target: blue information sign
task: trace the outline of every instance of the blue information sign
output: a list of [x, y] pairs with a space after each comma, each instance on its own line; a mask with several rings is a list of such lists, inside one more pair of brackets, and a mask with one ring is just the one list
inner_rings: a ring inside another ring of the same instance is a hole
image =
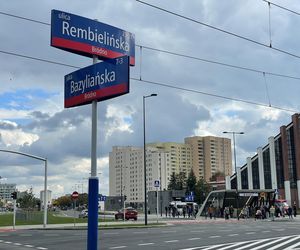
[[106, 201], [106, 196], [104, 195], [98, 195], [98, 200], [101, 201]]
[[78, 54], [90, 57], [96, 55], [101, 59], [110, 59], [126, 55], [130, 57], [130, 65], [135, 65], [135, 39], [134, 34], [106, 24], [97, 21], [58, 10], [52, 10], [51, 15], [51, 45], [58, 48]]
[[107, 60], [104, 62], [98, 63], [81, 69], [71, 73], [65, 76], [65, 108], [73, 107], [90, 103], [95, 100], [100, 101], [108, 99], [125, 94], [129, 92], [129, 56], [124, 56], [114, 59]]

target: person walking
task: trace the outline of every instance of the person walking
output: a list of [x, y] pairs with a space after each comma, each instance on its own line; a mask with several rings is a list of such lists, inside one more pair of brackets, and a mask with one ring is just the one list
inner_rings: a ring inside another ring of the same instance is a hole
[[296, 203], [294, 200], [293, 207], [293, 214], [295, 218], [297, 214], [297, 208]]
[[270, 208], [270, 216], [272, 221], [274, 221], [275, 217], [275, 207], [272, 205]]

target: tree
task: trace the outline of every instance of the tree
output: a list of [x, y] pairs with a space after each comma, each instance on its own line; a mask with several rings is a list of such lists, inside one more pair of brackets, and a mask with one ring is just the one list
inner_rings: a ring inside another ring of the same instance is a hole
[[186, 174], [184, 172], [180, 172], [180, 173], [176, 175], [176, 182], [177, 190], [184, 190], [186, 187]]
[[196, 199], [195, 199], [198, 204], [203, 204], [207, 196], [210, 192], [212, 188], [211, 187], [203, 178], [200, 178], [197, 183], [196, 185], [195, 196]]
[[168, 190], [176, 190], [177, 184], [175, 172], [172, 172], [170, 180], [168, 186]]
[[191, 169], [191, 170], [186, 181], [186, 191], [187, 193], [194, 192], [195, 192], [197, 180], [195, 175], [193, 171], [193, 169]]
[[72, 200], [70, 196], [62, 196], [58, 198], [57, 198], [55, 202], [59, 207], [71, 207], [72, 205]]
[[31, 188], [29, 192], [27, 191], [24, 192], [21, 198], [17, 199], [17, 203], [19, 203], [21, 208], [25, 209], [26, 210], [30, 210], [36, 208], [40, 201], [38, 200], [40, 199], [35, 198], [32, 192], [32, 190]]

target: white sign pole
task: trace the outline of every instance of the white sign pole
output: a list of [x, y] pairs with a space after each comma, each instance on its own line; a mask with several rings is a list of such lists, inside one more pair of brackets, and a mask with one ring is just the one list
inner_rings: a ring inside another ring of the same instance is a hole
[[159, 203], [158, 194], [158, 187], [156, 188], [157, 200], [157, 207], [156, 211], [157, 217], [157, 224], [158, 222], [158, 207]]
[[14, 199], [14, 206], [13, 219], [13, 229], [15, 229], [16, 219], [16, 199]]

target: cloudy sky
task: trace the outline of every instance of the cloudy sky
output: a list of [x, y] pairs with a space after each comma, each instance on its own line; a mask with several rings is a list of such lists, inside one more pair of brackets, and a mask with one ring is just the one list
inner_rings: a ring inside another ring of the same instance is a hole
[[[147, 99], [146, 107], [147, 123], [147, 142], [169, 141], [183, 142], [184, 137], [198, 135], [223, 136], [222, 131], [244, 131], [245, 135], [237, 137], [237, 150], [238, 166], [244, 165], [247, 156], [253, 156], [257, 147], [266, 145], [268, 137], [279, 133], [279, 127], [290, 122], [291, 115], [299, 110], [300, 76], [299, 70], [300, 56], [299, 16], [271, 4], [269, 25], [269, 8], [267, 3], [261, 0], [160, 0], [144, 0], [148, 3], [189, 18], [188, 20], [154, 8], [133, 0], [67, 1], [10, 0], [0, 2], [0, 61], [0, 149], [19, 151], [47, 158], [49, 171], [48, 182], [49, 189], [57, 196], [72, 192], [77, 184], [85, 191], [90, 170], [91, 118], [91, 105], [68, 109], [64, 109], [64, 76], [77, 68], [92, 64], [92, 59], [66, 52], [50, 46], [50, 19], [51, 9], [62, 10], [115, 26], [135, 34], [136, 42], [136, 66], [131, 68], [130, 94], [98, 103], [98, 170], [100, 182], [100, 193], [108, 194], [108, 155], [114, 145], [124, 145], [143, 146], [142, 96], [157, 93], [157, 97]], [[2, 152], [0, 156], [0, 170], [1, 182], [16, 183], [19, 190], [23, 191], [32, 187], [36, 194], [43, 188], [44, 162]], [[300, 6], [293, 0], [273, 0], [277, 4], [300, 13]], [[253, 71], [228, 67], [223, 64], [247, 68]], [[206, 26], [202, 23], [215, 27], [219, 30]], [[269, 48], [270, 38], [273, 49]], [[177, 56], [173, 53], [187, 56]]]

